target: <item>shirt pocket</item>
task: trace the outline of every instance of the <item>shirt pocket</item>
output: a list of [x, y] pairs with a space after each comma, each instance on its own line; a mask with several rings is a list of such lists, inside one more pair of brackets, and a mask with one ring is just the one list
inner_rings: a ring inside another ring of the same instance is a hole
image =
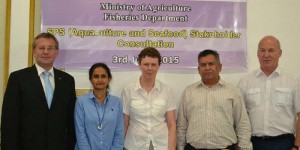
[[292, 90], [288, 88], [276, 88], [276, 105], [283, 106], [291, 106], [292, 104]]
[[146, 105], [145, 101], [141, 100], [132, 100], [130, 106], [131, 104], [131, 108], [130, 110], [132, 114], [139, 116], [144, 117], [145, 114], [143, 113], [145, 113]]
[[246, 92], [246, 102], [245, 102], [247, 107], [251, 108], [256, 106], [260, 104], [261, 102], [261, 92], [259, 88], [250, 88], [252, 89], [248, 89]]
[[154, 101], [153, 102], [153, 110], [152, 110], [155, 116], [165, 116], [166, 110], [166, 101], [162, 99]]

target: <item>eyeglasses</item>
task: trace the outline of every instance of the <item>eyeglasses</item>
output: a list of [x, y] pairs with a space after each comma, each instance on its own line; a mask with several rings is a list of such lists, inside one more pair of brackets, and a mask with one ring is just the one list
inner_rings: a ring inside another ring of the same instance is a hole
[[41, 51], [43, 51], [48, 50], [46, 51], [51, 52], [55, 50], [56, 50], [56, 48], [52, 46], [42, 47], [44, 46], [36, 48]]

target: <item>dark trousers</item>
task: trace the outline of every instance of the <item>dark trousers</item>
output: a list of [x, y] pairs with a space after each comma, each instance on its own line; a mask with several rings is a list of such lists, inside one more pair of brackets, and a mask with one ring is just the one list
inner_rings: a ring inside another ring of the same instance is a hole
[[251, 141], [253, 145], [253, 150], [291, 150], [293, 146], [295, 138], [296, 137], [292, 134], [285, 134], [281, 135], [273, 137], [266, 136], [264, 137], [259, 137], [253, 136], [251, 137]]
[[[197, 149], [188, 143], [187, 143], [184, 148], [184, 150], [224, 150], [222, 149], [207, 149], [203, 148]], [[235, 144], [234, 144], [232, 145], [231, 145], [223, 149], [234, 150], [235, 150]]]

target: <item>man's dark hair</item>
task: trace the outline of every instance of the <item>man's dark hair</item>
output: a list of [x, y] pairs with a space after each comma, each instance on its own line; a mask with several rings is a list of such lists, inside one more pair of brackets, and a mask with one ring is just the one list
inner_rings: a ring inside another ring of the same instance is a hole
[[198, 54], [198, 60], [203, 57], [210, 55], [213, 55], [216, 59], [219, 64], [220, 62], [219, 53], [217, 51], [209, 49], [206, 49], [202, 51]]

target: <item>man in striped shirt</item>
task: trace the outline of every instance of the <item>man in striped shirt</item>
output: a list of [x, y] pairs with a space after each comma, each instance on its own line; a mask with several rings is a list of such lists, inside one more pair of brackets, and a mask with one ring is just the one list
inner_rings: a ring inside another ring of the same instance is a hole
[[252, 150], [252, 145], [250, 141], [251, 129], [249, 120], [243, 100], [238, 88], [229, 84], [221, 79], [219, 74], [222, 68], [220, 61], [218, 52], [213, 50], [204, 50], [198, 54], [198, 71], [202, 79], [203, 80], [190, 85], [184, 90], [178, 114], [177, 125], [177, 146], [178, 150], [217, 149], [228, 149], [232, 150], [239, 149]]

